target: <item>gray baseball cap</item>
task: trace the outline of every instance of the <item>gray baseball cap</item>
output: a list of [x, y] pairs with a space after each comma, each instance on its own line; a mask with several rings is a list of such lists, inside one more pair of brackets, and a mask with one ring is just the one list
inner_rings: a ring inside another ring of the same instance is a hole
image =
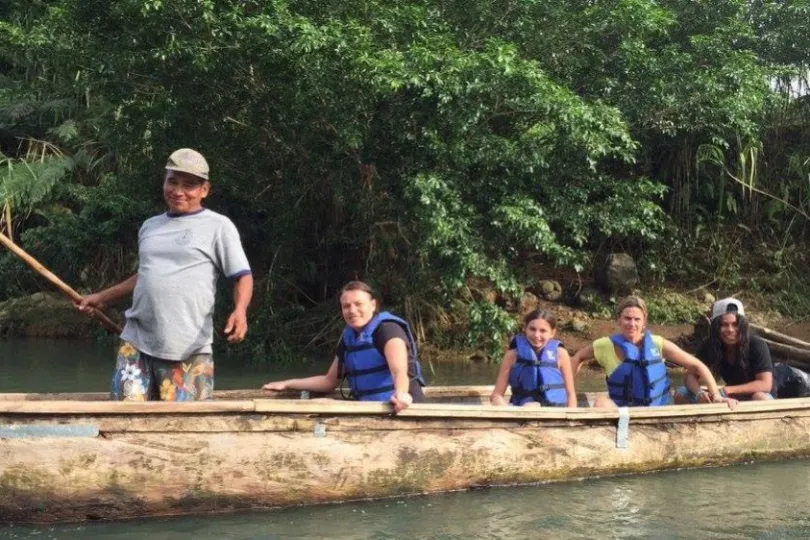
[[735, 298], [730, 297], [716, 301], [713, 305], [711, 319], [712, 320], [727, 313], [736, 313], [741, 316], [745, 316], [743, 305], [741, 301]]
[[165, 168], [171, 170], [187, 173], [209, 181], [209, 167], [207, 162], [203, 155], [193, 149], [183, 148], [175, 151], [170, 155]]

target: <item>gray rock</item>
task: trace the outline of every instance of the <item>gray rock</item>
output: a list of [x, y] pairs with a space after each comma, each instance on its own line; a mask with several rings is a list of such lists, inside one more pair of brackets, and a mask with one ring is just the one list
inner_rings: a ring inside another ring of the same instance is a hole
[[571, 329], [576, 332], [584, 332], [588, 329], [589, 325], [585, 321], [578, 319], [572, 319], [570, 323]]
[[602, 293], [597, 288], [587, 285], [580, 290], [575, 299], [578, 306], [590, 309], [601, 303], [602, 297]]
[[544, 299], [550, 301], [559, 301], [562, 297], [562, 288], [559, 282], [552, 280], [543, 280], [538, 283], [539, 289]]
[[639, 281], [639, 277], [637, 267], [635, 262], [631, 256], [625, 253], [612, 253], [607, 256], [604, 263], [597, 273], [597, 282], [600, 287], [607, 292], [624, 295], [629, 293]]

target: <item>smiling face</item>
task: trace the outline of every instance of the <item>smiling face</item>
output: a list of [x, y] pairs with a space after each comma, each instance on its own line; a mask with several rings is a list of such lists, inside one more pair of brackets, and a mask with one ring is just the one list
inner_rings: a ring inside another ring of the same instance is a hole
[[202, 209], [202, 202], [208, 195], [210, 188], [209, 182], [196, 176], [186, 173], [167, 169], [163, 187], [164, 199], [171, 214], [186, 214], [195, 212]]
[[341, 311], [346, 324], [357, 331], [361, 330], [370, 322], [377, 310], [377, 303], [368, 292], [360, 290], [350, 290], [342, 293], [340, 299]]
[[531, 346], [537, 350], [542, 349], [556, 334], [556, 329], [553, 329], [548, 321], [541, 318], [536, 318], [528, 323], [525, 328], [525, 335]]
[[739, 343], [740, 337], [738, 320], [736, 315], [732, 313], [727, 313], [721, 317], [719, 334], [720, 336], [720, 341], [726, 346], [735, 346]]
[[646, 325], [646, 317], [642, 309], [635, 307], [626, 307], [620, 314], [618, 320], [619, 327], [623, 336], [629, 341], [633, 343], [638, 343], [642, 341]]

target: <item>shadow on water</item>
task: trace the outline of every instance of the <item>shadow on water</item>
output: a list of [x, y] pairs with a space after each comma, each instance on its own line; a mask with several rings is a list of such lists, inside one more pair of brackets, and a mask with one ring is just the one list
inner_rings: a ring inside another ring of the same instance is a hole
[[565, 484], [492, 489], [403, 499], [269, 511], [201, 518], [157, 519], [126, 522], [37, 527], [0, 527], [0, 535], [9, 538], [102, 538], [111, 540], [128, 538], [173, 539], [333, 538], [360, 539], [429, 538], [441, 539], [492, 538], [805, 538], [810, 537], [810, 513], [806, 502], [810, 497], [810, 460], [775, 464], [762, 464], [601, 479]]

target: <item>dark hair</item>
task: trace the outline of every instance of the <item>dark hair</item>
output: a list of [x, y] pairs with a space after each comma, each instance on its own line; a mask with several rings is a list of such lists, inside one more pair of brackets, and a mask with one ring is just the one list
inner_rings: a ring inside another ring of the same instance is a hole
[[534, 310], [527, 314], [524, 318], [524, 323], [526, 326], [533, 321], [537, 319], [541, 319], [547, 321], [552, 330], [556, 329], [556, 318], [554, 314], [539, 308]]
[[709, 336], [706, 343], [705, 348], [708, 364], [712, 370], [716, 374], [720, 362], [725, 361], [724, 346], [720, 337], [723, 316], [728, 315], [734, 315], [737, 324], [739, 337], [737, 345], [735, 346], [736, 358], [747, 377], [748, 371], [748, 357], [750, 338], [749, 324], [746, 317], [735, 312], [728, 312], [712, 320], [710, 325]]
[[338, 299], [343, 296], [344, 293], [352, 291], [360, 291], [365, 292], [370, 295], [371, 298], [377, 302], [377, 309], [375, 310], [375, 314], [379, 312], [382, 301], [380, 297], [372, 287], [363, 281], [355, 280], [347, 283], [341, 290]]
[[365, 282], [357, 280], [355, 280], [347, 283], [341, 290], [339, 296], [341, 296], [345, 293], [350, 291], [359, 290], [368, 293], [374, 300], [378, 299], [378, 296], [373, 288]]

